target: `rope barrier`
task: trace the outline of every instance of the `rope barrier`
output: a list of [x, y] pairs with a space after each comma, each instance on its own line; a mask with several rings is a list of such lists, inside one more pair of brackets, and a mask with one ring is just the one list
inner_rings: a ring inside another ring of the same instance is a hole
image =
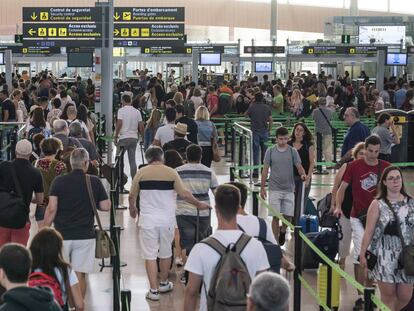
[[[358, 282], [347, 273], [339, 267], [340, 266], [331, 260], [320, 250], [316, 246], [301, 230], [298, 235], [302, 240], [304, 242], [329, 266], [349, 283], [355, 288], [361, 292], [364, 292], [365, 289], [363, 285]], [[294, 225], [284, 218], [283, 215], [270, 206], [265, 200], [258, 196], [258, 200], [267, 208], [270, 213], [279, 219], [288, 227], [293, 231], [295, 227]], [[319, 297], [312, 288], [301, 275], [299, 272], [298, 277], [301, 283], [308, 292], [315, 298], [318, 303], [323, 309], [328, 311], [330, 310], [327, 305], [323, 303]], [[373, 295], [372, 294], [371, 298], [374, 303], [383, 311], [391, 311], [377, 296]], [[247, 188], [249, 193], [253, 193], [249, 186], [241, 179], [236, 172], [234, 176], [238, 181], [244, 183]]]

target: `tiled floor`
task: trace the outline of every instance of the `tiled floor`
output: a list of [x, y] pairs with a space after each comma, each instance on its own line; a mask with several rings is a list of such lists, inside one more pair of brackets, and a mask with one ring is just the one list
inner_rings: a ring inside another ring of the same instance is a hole
[[[137, 229], [135, 221], [130, 218], [127, 210], [119, 210], [117, 213], [117, 223], [124, 228], [121, 234], [121, 260], [127, 263], [126, 267], [122, 269], [122, 275], [121, 288], [131, 289], [132, 297], [131, 310], [142, 311], [146, 310], [157, 311], [174, 311], [183, 309], [184, 286], [179, 281], [177, 277], [183, 268], [173, 268], [170, 274], [170, 280], [174, 281], [175, 289], [170, 293], [162, 295], [160, 302], [148, 302], [144, 297], [148, 286], [145, 272], [144, 261], [141, 259], [137, 236]], [[87, 311], [91, 310], [108, 311], [113, 310], [112, 303], [112, 278], [111, 269], [107, 268], [100, 272], [99, 271], [98, 261], [95, 273], [89, 275], [87, 296], [86, 299]], [[316, 175], [313, 180], [313, 184], [320, 184], [323, 186], [312, 186], [311, 195], [317, 199], [320, 198], [331, 189], [327, 184], [333, 184], [334, 172], [329, 175]], [[356, 292], [351, 285], [342, 280], [341, 283], [341, 301], [339, 310], [344, 311], [352, 310], [353, 304], [356, 299]], [[302, 286], [301, 303], [301, 310], [306, 311], [315, 311], [320, 309], [315, 301]], [[213, 167], [218, 176], [220, 183], [229, 182], [229, 164], [224, 161]], [[315, 291], [316, 289], [316, 271], [304, 272], [304, 277], [310, 284]], [[346, 271], [353, 276], [353, 267], [347, 260]], [[287, 253], [292, 255], [293, 243], [291, 240], [287, 245]], [[412, 172], [406, 174], [406, 181], [412, 181], [414, 176]], [[212, 220], [213, 229], [217, 226], [217, 222], [213, 213]], [[109, 223], [109, 216], [104, 214], [103, 219], [103, 223]], [[293, 289], [293, 276], [287, 275], [290, 281]], [[265, 209], [260, 208], [260, 216], [266, 213]], [[125, 172], [129, 172], [128, 164], [125, 162]], [[127, 196], [122, 197], [125, 205], [127, 202]], [[36, 226], [32, 226], [32, 232], [36, 232]], [[413, 188], [408, 188], [409, 193], [413, 193]], [[140, 154], [137, 154], [138, 163], [141, 158]], [[249, 201], [246, 206], [251, 207], [251, 201]], [[289, 308], [293, 311], [293, 302]]]

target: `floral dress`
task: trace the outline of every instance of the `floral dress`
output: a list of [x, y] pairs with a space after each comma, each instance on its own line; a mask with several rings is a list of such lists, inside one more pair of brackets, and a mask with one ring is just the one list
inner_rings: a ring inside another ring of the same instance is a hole
[[414, 277], [406, 275], [403, 268], [399, 267], [398, 260], [402, 247], [400, 238], [391, 227], [395, 217], [390, 208], [394, 210], [398, 216], [400, 228], [406, 245], [413, 243], [414, 227], [414, 199], [407, 198], [402, 201], [393, 203], [389, 207], [384, 200], [379, 200], [379, 218], [377, 222], [372, 241], [369, 250], [377, 256], [377, 263], [373, 270], [370, 272], [370, 276], [379, 281], [396, 284], [399, 283], [414, 284]]

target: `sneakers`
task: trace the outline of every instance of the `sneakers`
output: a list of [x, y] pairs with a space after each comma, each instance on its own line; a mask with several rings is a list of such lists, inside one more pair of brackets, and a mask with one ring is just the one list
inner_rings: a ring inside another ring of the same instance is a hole
[[168, 282], [160, 282], [159, 288], [159, 292], [162, 293], [166, 293], [173, 290], [173, 286], [174, 287], [172, 282], [166, 281]]
[[185, 284], [183, 285], [187, 284], [187, 279], [186, 274], [185, 272], [181, 274], [180, 279], [180, 283]]
[[355, 301], [355, 305], [353, 309], [353, 311], [362, 311], [364, 308], [364, 300], [361, 298], [359, 298], [359, 299]]
[[174, 286], [172, 282], [166, 281], [168, 282], [160, 282], [158, 290], [154, 290], [150, 289], [147, 293], [146, 295], [146, 299], [153, 301], [159, 301], [160, 299], [160, 293], [166, 293], [172, 291]]
[[160, 294], [158, 290], [153, 291], [155, 290], [150, 289], [147, 293], [146, 295], [146, 299], [153, 301], [159, 301], [160, 299]]
[[280, 231], [279, 237], [278, 241], [280, 246], [283, 246], [285, 244], [286, 238], [286, 232], [284, 232]]

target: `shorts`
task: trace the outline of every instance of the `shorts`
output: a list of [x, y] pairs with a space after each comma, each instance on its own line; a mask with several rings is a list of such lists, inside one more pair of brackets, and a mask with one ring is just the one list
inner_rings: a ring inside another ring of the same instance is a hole
[[95, 251], [96, 243], [95, 239], [87, 239], [83, 240], [64, 240], [63, 243], [64, 251], [64, 255], [66, 259], [71, 265], [72, 269], [76, 272], [85, 273], [90, 273], [94, 271], [95, 261]]
[[341, 259], [346, 257], [349, 256], [350, 252], [350, 248], [352, 239], [352, 233], [350, 219], [345, 217], [346, 216], [343, 216], [339, 218], [339, 223], [341, 226], [343, 237], [339, 242], [339, 256]]
[[197, 216], [177, 215], [176, 218], [180, 235], [180, 242], [182, 249], [185, 249], [187, 254], [188, 255], [193, 246], [200, 241], [208, 236], [208, 230], [210, 225], [209, 221], [209, 217], [199, 217], [199, 226], [198, 241], [197, 238]]
[[[294, 216], [295, 203], [295, 199], [294, 192], [271, 191], [269, 191], [269, 204], [272, 208], [280, 213], [285, 216], [292, 217]], [[272, 216], [276, 216], [272, 211], [271, 209], [268, 215]]]
[[359, 264], [359, 256], [361, 248], [361, 245], [365, 229], [364, 228], [361, 222], [358, 218], [355, 218], [351, 217], [350, 220], [352, 232], [352, 239], [354, 247], [354, 259], [353, 263], [355, 264]]
[[157, 257], [163, 259], [168, 258], [172, 256], [172, 243], [174, 239], [174, 235], [175, 229], [173, 225], [169, 227], [153, 227], [149, 228], [145, 227], [139, 227], [139, 238], [142, 254], [143, 259], [148, 260], [156, 260]]

